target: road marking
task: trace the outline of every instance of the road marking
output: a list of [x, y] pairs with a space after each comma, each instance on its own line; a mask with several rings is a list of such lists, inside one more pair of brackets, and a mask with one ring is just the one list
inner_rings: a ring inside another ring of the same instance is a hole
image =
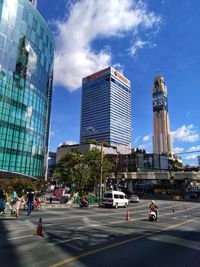
[[59, 244], [70, 243], [72, 241], [80, 240], [84, 240], [86, 238], [84, 237], [75, 237], [73, 238], [69, 240], [70, 239], [66, 240], [59, 240], [52, 243], [46, 243], [50, 246], [54, 246]]
[[57, 267], [61, 266], [65, 264], [68, 264], [72, 262], [76, 261], [81, 258], [95, 254], [112, 248], [120, 246], [131, 242], [137, 240], [144, 238], [148, 236], [152, 236], [152, 235], [160, 233], [164, 231], [166, 231], [177, 228], [184, 225], [189, 223], [193, 221], [195, 221], [196, 218], [194, 218], [183, 222], [166, 227], [162, 228], [162, 229], [155, 232], [147, 233], [143, 234], [140, 236], [132, 238], [113, 244], [102, 247], [98, 249], [92, 250], [78, 255], [61, 261], [49, 266], [50, 267]]
[[17, 237], [9, 238], [6, 240], [10, 241], [13, 240], [21, 239], [29, 237], [33, 237], [35, 235], [31, 234], [33, 235], [28, 235]]

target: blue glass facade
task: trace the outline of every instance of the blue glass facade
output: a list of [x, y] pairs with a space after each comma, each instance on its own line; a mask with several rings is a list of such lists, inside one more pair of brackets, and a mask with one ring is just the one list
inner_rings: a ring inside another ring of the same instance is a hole
[[32, 3], [28, 0], [0, 0], [0, 169], [24, 174], [28, 176], [40, 177], [44, 177], [46, 165], [46, 157], [48, 149], [49, 126], [51, 105], [53, 70], [53, 59], [54, 51], [52, 35], [47, 25]]
[[84, 143], [90, 140], [103, 141], [107, 141], [110, 145], [117, 146], [122, 145], [131, 148], [131, 100], [130, 81], [112, 67], [110, 67], [84, 78], [82, 84], [82, 95], [81, 118], [81, 123], [80, 142]]

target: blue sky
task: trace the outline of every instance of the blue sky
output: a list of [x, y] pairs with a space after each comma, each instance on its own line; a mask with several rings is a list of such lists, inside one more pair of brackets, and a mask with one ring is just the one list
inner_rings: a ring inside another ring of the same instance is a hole
[[[56, 1], [38, 0], [38, 9], [52, 30], [55, 37], [55, 46], [54, 83], [52, 105], [50, 151], [56, 151], [58, 145], [65, 142], [70, 144], [79, 143], [80, 129], [81, 80], [85, 76], [111, 65], [121, 71], [131, 81], [132, 99], [132, 147], [143, 148], [152, 153], [153, 118], [152, 109], [152, 87], [155, 76], [158, 75], [158, 68], [164, 77], [168, 90], [168, 105], [171, 131], [173, 135], [173, 149], [175, 153], [196, 151], [200, 151], [200, 52], [200, 18], [199, 14], [200, 6], [200, 0], [153, 0], [145, 1], [123, 0], [62, 0]], [[184, 164], [197, 165], [197, 156], [200, 152], [181, 154]]]

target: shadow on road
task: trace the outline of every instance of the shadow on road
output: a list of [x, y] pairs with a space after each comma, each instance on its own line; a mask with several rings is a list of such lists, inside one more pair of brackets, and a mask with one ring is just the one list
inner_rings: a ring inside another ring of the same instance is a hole
[[[200, 232], [185, 230], [181, 229], [156, 232], [152, 233], [153, 229], [140, 228], [140, 234], [136, 232], [138, 228], [132, 226], [133, 234], [127, 235], [123, 235], [123, 233], [116, 234], [110, 233], [109, 235], [107, 230], [98, 228], [88, 232], [87, 229], [67, 230], [66, 228], [62, 230], [59, 226], [56, 229], [54, 225], [55, 234], [59, 230], [60, 234], [61, 235], [53, 234], [49, 228], [48, 237], [49, 241], [53, 243], [61, 251], [66, 252], [64, 259], [76, 256], [89, 251], [97, 251], [86, 257], [80, 257], [78, 261], [83, 266], [91, 267], [110, 266], [120, 267], [123, 266], [133, 266], [133, 262], [136, 267], [145, 266], [164, 267], [191, 266], [191, 261], [193, 267], [199, 267], [200, 257]], [[153, 264], [149, 266], [149, 259], [152, 259], [152, 255], [156, 255]], [[147, 234], [147, 236], [142, 238], [134, 238]], [[75, 263], [75, 266], [80, 266]], [[67, 264], [61, 266], [68, 266]]]
[[6, 227], [6, 223], [10, 220], [13, 220], [13, 218], [5, 218], [1, 217], [0, 220], [0, 266], [5, 267], [9, 267], [13, 266], [14, 267], [21, 267], [16, 251], [16, 247], [14, 247], [8, 239], [9, 239], [9, 236], [8, 231]]

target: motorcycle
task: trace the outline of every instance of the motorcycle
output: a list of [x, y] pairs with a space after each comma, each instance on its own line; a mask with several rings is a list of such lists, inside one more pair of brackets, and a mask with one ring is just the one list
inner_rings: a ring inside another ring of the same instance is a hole
[[148, 214], [148, 217], [149, 221], [156, 221], [157, 220], [157, 216], [155, 211], [151, 210], [150, 210]]
[[89, 207], [89, 202], [87, 201], [81, 201], [80, 204], [80, 208], [87, 207]]

